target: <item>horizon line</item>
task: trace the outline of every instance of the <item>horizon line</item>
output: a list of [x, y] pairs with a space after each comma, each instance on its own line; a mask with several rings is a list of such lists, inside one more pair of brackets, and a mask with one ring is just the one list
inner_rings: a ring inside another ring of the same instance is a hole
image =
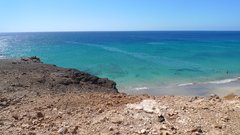
[[92, 30], [80, 31], [82, 30], [77, 31], [73, 31], [69, 30], [70, 31], [66, 31], [62, 30], [64, 31], [14, 31], [0, 32], [1, 33], [53, 33], [60, 32], [58, 33], [63, 32], [61, 33], [66, 32], [70, 32], [68, 33], [75, 32], [240, 32], [240, 30], [102, 30], [96, 31]]

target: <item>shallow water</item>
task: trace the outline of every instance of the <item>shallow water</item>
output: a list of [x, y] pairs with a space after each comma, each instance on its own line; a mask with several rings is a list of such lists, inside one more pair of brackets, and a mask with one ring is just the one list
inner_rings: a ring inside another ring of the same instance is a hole
[[224, 88], [223, 92], [230, 89], [239, 92], [238, 85], [239, 79], [235, 79], [240, 76], [240, 32], [64, 32], [60, 33], [0, 33], [0, 58], [11, 58], [31, 56], [39, 56], [45, 63], [49, 63], [64, 67], [75, 68], [102, 77], [107, 77], [116, 81], [120, 90], [124, 92], [133, 93], [146, 93], [154, 95], [158, 94], [183, 95], [205, 95], [210, 92]]

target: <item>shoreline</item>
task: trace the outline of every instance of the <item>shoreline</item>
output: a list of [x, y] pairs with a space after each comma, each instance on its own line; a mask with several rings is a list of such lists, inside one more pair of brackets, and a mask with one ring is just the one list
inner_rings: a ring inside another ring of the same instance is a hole
[[126, 92], [127, 94], [136, 95], [147, 94], [153, 96], [164, 96], [168, 95], [183, 96], [207, 96], [211, 94], [216, 94], [219, 96], [223, 97], [229, 94], [233, 93], [237, 95], [240, 95], [240, 77], [232, 77], [234, 78], [229, 78], [221, 79], [213, 81], [197, 82], [176, 83], [168, 84], [159, 84], [139, 85], [131, 86], [131, 85], [123, 87], [119, 87], [119, 91], [122, 92]]
[[107, 79], [102, 79], [82, 72], [77, 70], [61, 68], [48, 64], [41, 63], [40, 59], [36, 57], [32, 57], [15, 60], [0, 60], [0, 72], [1, 76], [0, 81], [0, 134], [8, 135], [15, 134], [38, 135], [61, 134], [81, 134], [85, 135], [92, 134], [107, 135], [118, 134], [141, 135], [146, 134], [150, 135], [159, 134], [182, 134], [186, 135], [197, 134], [207, 134], [212, 135], [229, 134], [233, 135], [240, 134], [240, 96], [232, 94], [222, 97], [213, 94], [209, 96], [160, 96], [138, 95], [128, 95], [117, 91], [115, 82]]
[[[130, 86], [125, 88], [128, 94], [138, 95], [141, 94], [146, 94], [154, 96], [174, 95], [177, 96], [207, 96], [211, 94], [216, 94], [222, 97], [227, 95], [233, 93], [237, 95], [240, 95], [240, 87], [239, 80], [236, 80], [232, 82], [222, 83], [210, 83], [213, 81], [201, 83], [189, 83], [179, 84], [163, 85], [159, 86], [149, 85], [144, 85], [137, 87], [132, 87]], [[226, 80], [219, 80], [219, 82], [224, 81]], [[119, 91], [122, 91], [121, 87], [120, 89], [119, 87]], [[225, 79], [228, 80], [230, 79]]]

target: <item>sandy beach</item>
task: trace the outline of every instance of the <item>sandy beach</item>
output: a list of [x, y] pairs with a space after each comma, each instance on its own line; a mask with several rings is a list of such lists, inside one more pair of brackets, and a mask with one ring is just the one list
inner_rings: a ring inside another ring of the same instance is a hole
[[230, 94], [223, 97], [213, 94], [204, 97], [196, 96], [156, 96], [140, 95], [136, 96], [118, 92], [115, 81], [104, 79], [73, 69], [67, 69], [58, 67], [54, 65], [43, 64], [39, 58], [35, 57], [9, 60], [0, 60], [0, 134], [5, 135], [47, 135], [68, 134], [91, 135], [147, 135], [165, 135], [169, 134], [194, 135], [224, 135], [240, 135], [240, 98], [238, 95]]

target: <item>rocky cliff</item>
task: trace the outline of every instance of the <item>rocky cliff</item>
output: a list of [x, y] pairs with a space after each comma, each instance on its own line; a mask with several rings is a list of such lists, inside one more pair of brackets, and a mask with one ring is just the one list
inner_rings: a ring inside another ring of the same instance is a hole
[[45, 90], [60, 91], [75, 90], [87, 92], [89, 91], [106, 92], [110, 92], [117, 93], [118, 91], [116, 87], [116, 83], [113, 81], [106, 78], [100, 78], [78, 70], [58, 67], [54, 65], [47, 64], [43, 64], [39, 58], [35, 57], [28, 58], [23, 58], [16, 60], [0, 60], [0, 87], [2, 90], [9, 91], [23, 90], [28, 89], [32, 91], [34, 90], [38, 91], [39, 90]]

